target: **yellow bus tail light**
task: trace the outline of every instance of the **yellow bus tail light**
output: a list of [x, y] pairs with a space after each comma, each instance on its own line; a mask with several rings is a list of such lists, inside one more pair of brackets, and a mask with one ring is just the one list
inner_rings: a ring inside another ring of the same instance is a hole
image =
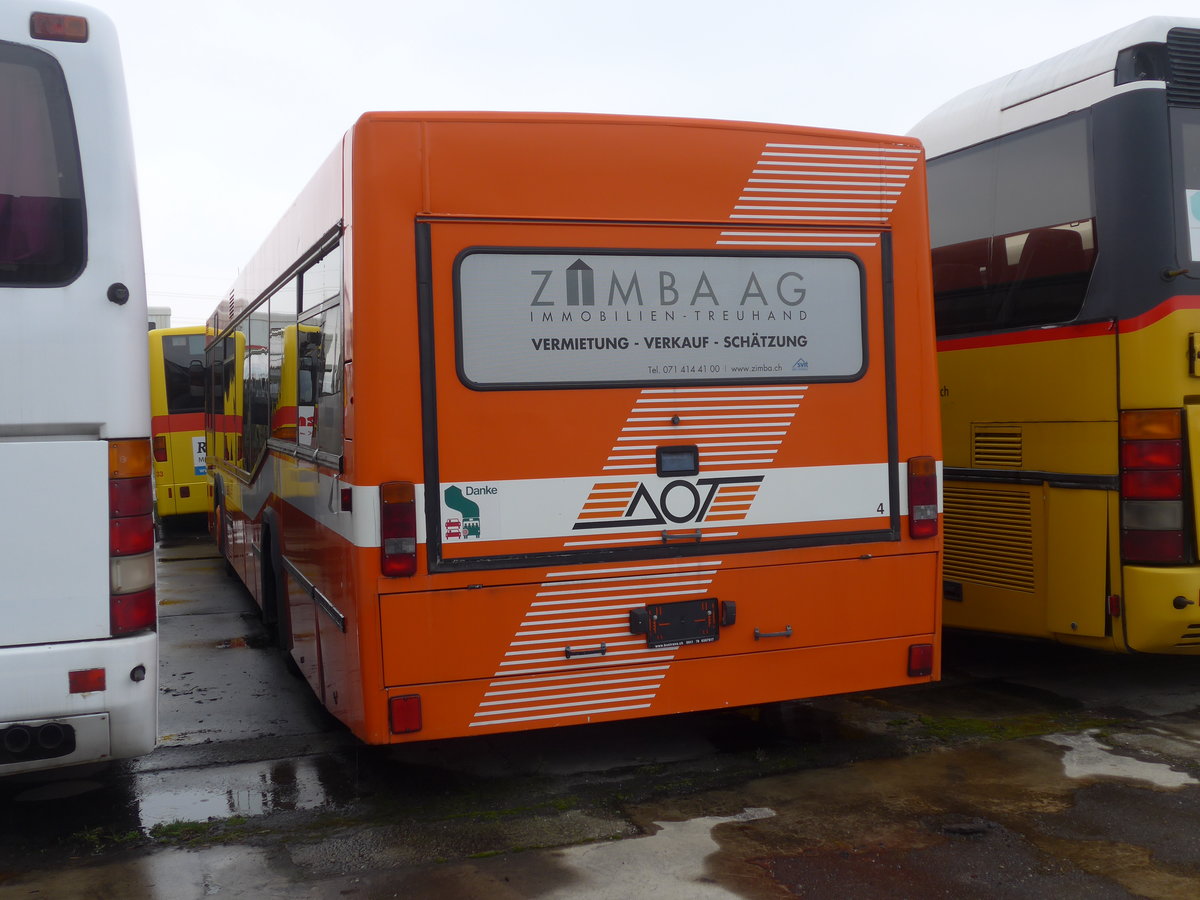
[[388, 482], [380, 485], [381, 573], [388, 577], [402, 577], [414, 575], [416, 569], [416, 547], [417, 543], [416, 520], [415, 485], [410, 482]]
[[168, 461], [167, 441], [166, 435], [155, 435], [153, 439], [153, 457], [156, 462], [164, 462]]
[[1120, 416], [1120, 444], [1121, 556], [1124, 563], [1180, 564], [1188, 561], [1184, 509], [1186, 497], [1182, 432], [1182, 410], [1178, 409], [1124, 410]]
[[1120, 437], [1123, 440], [1180, 439], [1182, 435], [1182, 409], [1166, 409], [1125, 410], [1120, 413]]
[[911, 457], [907, 462], [908, 473], [909, 535], [914, 538], [924, 538], [935, 537], [938, 533], [938, 489], [936, 469], [936, 462], [932, 456]]

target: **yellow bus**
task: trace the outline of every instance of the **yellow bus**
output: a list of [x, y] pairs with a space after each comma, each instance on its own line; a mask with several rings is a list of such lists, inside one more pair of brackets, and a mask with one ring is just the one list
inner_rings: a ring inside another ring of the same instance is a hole
[[207, 451], [204, 427], [205, 355], [206, 331], [205, 326], [153, 329], [148, 332], [149, 347], [152, 444], [154, 464], [155, 512], [160, 524], [178, 516], [209, 513], [212, 506], [211, 482], [207, 474]]
[[946, 466], [944, 620], [947, 626], [1040, 637], [1107, 650], [1164, 653], [1200, 653], [1200, 507], [1196, 503], [1200, 455], [1200, 20], [1151, 18], [964, 94], [929, 115], [912, 130], [928, 150], [933, 265]]
[[940, 592], [939, 440], [923, 159], [914, 139], [773, 125], [592, 115], [376, 112], [361, 117], [310, 181], [209, 321], [209, 425], [217, 542], [321, 702], [365, 742], [394, 743], [624, 719], [926, 682], [937, 677]]

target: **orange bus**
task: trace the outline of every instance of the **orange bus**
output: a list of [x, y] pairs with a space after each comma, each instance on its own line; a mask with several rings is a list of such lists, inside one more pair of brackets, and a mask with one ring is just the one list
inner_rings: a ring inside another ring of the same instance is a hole
[[922, 149], [914, 139], [747, 123], [564, 114], [368, 113], [356, 122], [277, 225], [210, 320], [208, 420], [216, 540], [320, 701], [366, 742], [404, 742], [675, 713], [925, 682], [940, 674], [939, 423]]
[[197, 326], [149, 330], [149, 341], [152, 441], [154, 464], [155, 512], [160, 524], [174, 517], [192, 514], [205, 514], [211, 511], [211, 483], [207, 474], [207, 453], [204, 426], [204, 397], [207, 380], [205, 369], [206, 327]]

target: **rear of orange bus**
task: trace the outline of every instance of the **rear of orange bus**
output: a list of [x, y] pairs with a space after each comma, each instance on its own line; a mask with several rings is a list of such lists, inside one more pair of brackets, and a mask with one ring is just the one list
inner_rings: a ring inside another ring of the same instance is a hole
[[[261, 602], [318, 698], [364, 740], [379, 743], [474, 735], [735, 706], [925, 682], [937, 677], [940, 615], [939, 426], [922, 153], [913, 140], [781, 126], [600, 116], [380, 113], [362, 117], [270, 237], [212, 321], [222, 335], [211, 348], [263, 344], [298, 320], [321, 338], [312, 433], [295, 441], [246, 427], [245, 461], [218, 472], [218, 528], [229, 559]], [[270, 392], [289, 355], [283, 346], [245, 386]]]

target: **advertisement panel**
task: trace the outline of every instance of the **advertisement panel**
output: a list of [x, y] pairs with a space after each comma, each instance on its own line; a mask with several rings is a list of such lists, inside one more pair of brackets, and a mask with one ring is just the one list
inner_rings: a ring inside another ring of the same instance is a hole
[[646, 384], [717, 380], [725, 383], [763, 381], [852, 381], [865, 370], [863, 269], [855, 258], [837, 255], [671, 254], [618, 251], [532, 251], [473, 249], [459, 255], [455, 272], [460, 374], [471, 387]]

